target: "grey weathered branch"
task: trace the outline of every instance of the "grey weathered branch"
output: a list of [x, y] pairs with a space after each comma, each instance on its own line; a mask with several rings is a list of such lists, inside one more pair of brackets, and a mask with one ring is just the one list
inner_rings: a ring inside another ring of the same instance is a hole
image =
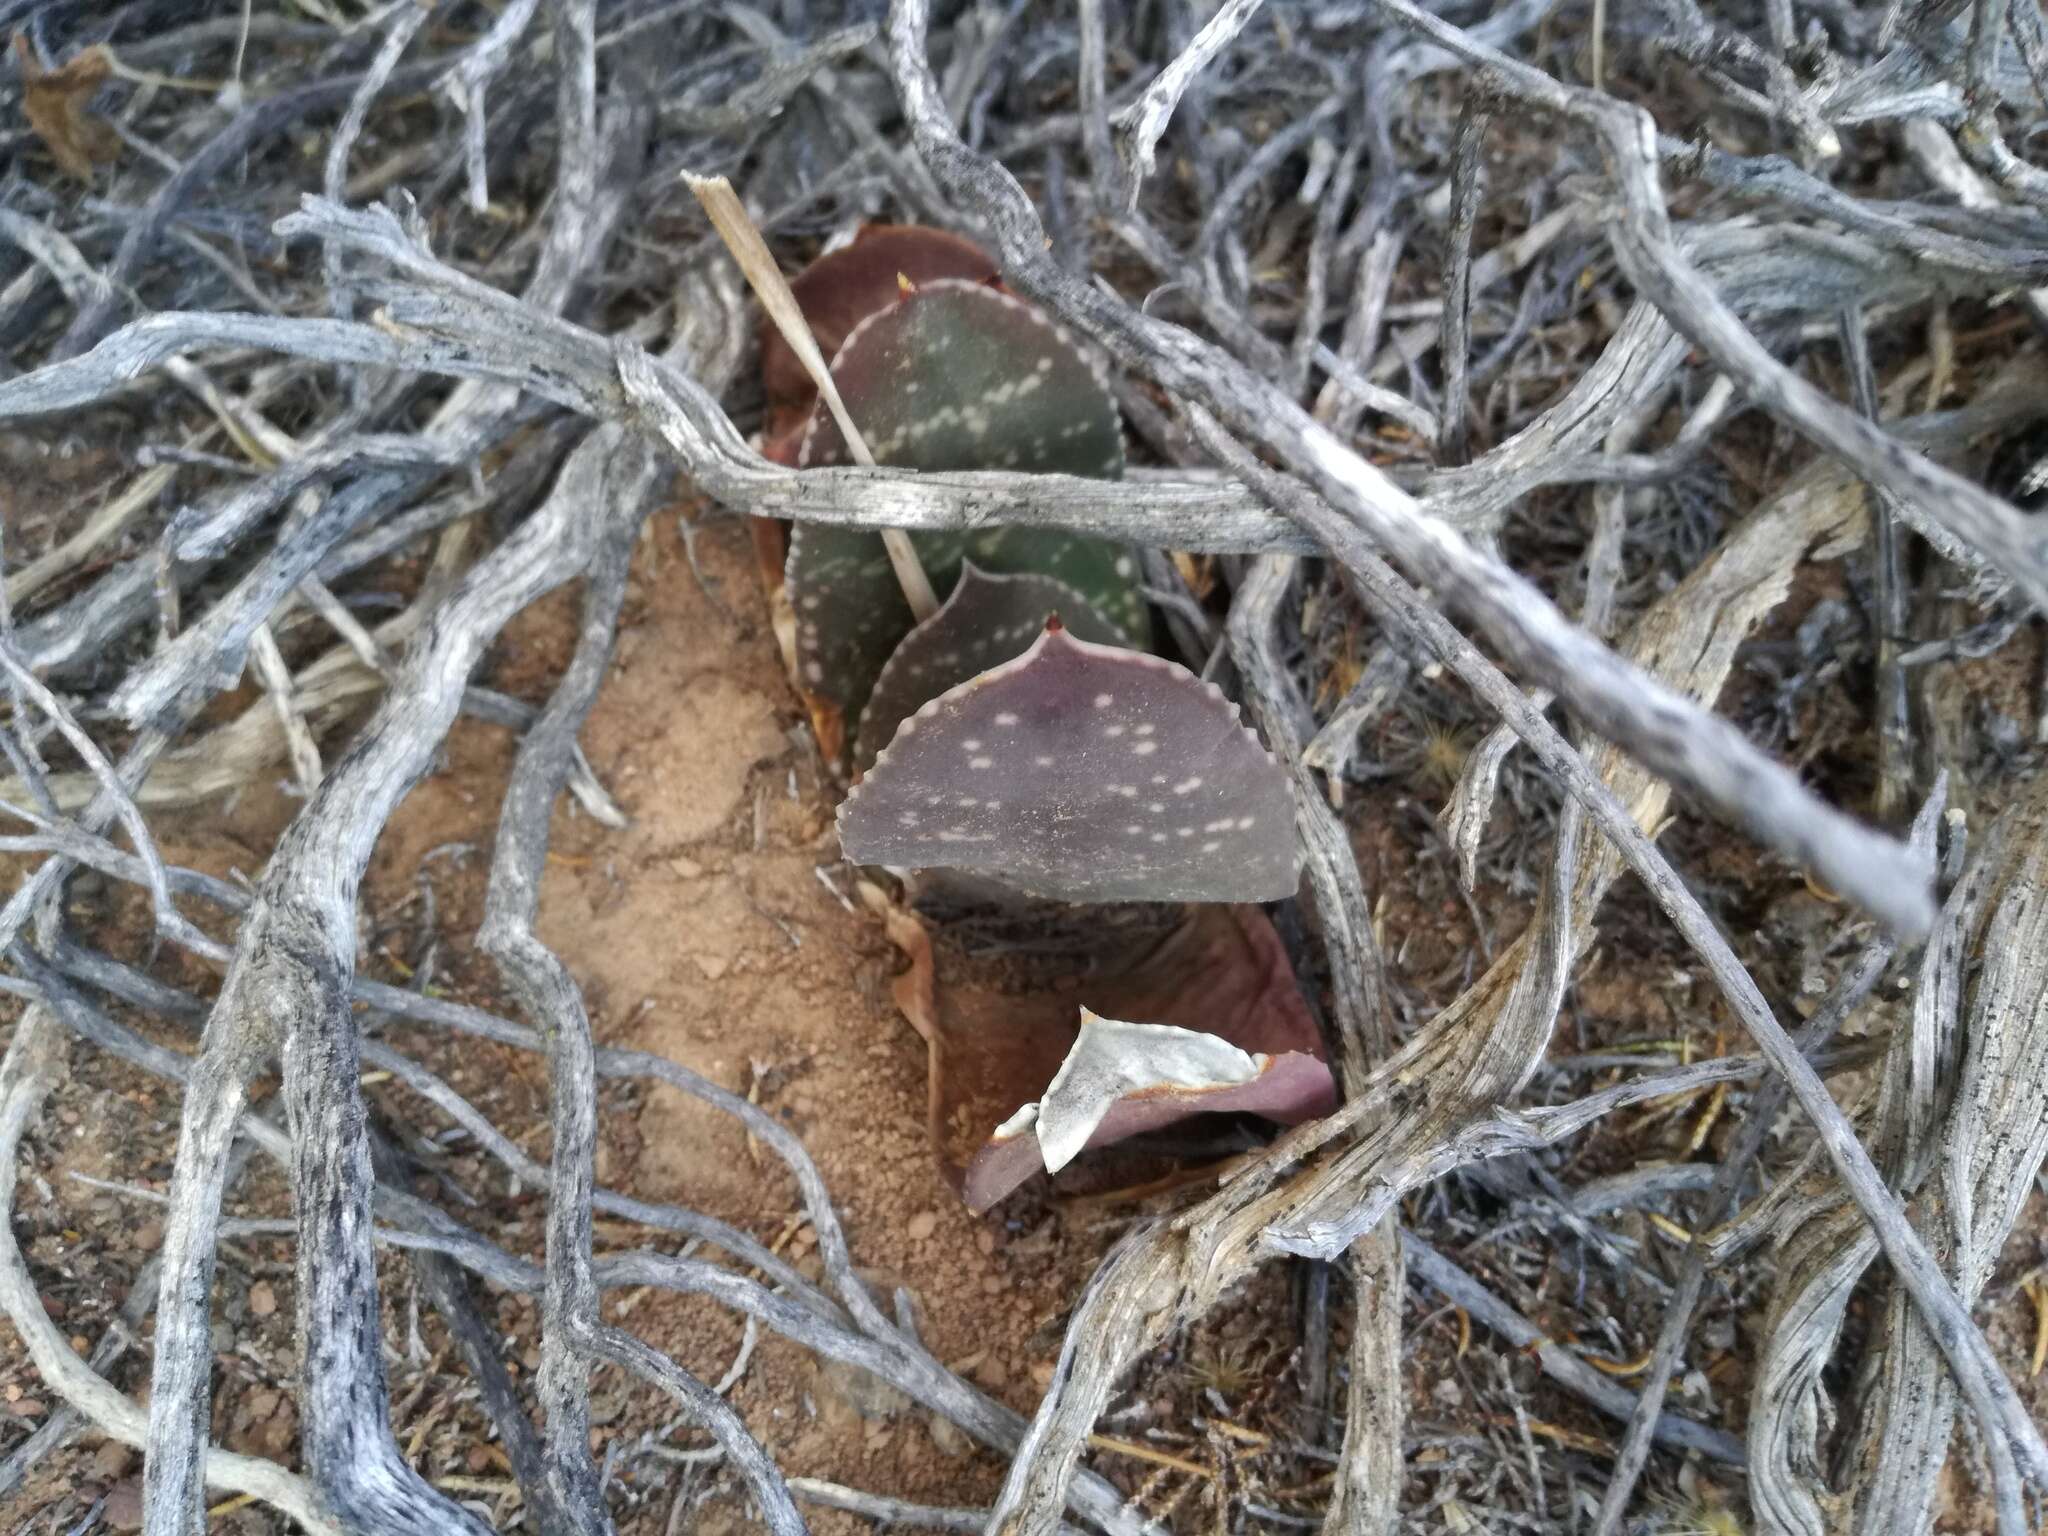
[[1873, 423], [1828, 397], [1772, 356], [1725, 303], [1674, 239], [1659, 183], [1660, 150], [1649, 114], [1608, 97], [1569, 88], [1404, 0], [1374, 0], [1375, 5], [1425, 37], [1496, 74], [1503, 94], [1592, 129], [1605, 152], [1624, 216], [1610, 225], [1612, 247], [1640, 293], [1656, 305], [1666, 319], [1769, 410], [1897, 497], [1902, 514], [1947, 557], [1978, 569], [1991, 568], [2016, 585], [2036, 608], [2048, 608], [2048, 546], [2021, 513], [1982, 487], [1905, 449]]
[[[1385, 970], [1372, 928], [1370, 903], [1345, 827], [1320, 793], [1306, 761], [1306, 744], [1291, 723], [1302, 711], [1286, 708], [1291, 685], [1274, 641], [1280, 605], [1298, 563], [1290, 556], [1261, 556], [1233, 596], [1228, 636], [1255, 722], [1293, 775], [1297, 832], [1326, 950], [1339, 1042], [1338, 1070], [1347, 1093], [1368, 1091], [1375, 1067], [1395, 1050]], [[1355, 1302], [1342, 1455], [1324, 1523], [1326, 1536], [1367, 1536], [1396, 1529], [1403, 1465], [1402, 1430], [1405, 1419], [1401, 1339], [1405, 1278], [1395, 1219], [1391, 1214], [1353, 1244], [1349, 1256]]]
[[[2023, 1458], [2031, 1474], [2048, 1486], [2048, 1448], [1924, 1241], [1914, 1232], [1854, 1129], [1792, 1042], [1710, 918], [1656, 850], [1636, 821], [1511, 684], [1334, 517], [1325, 517], [1327, 533], [1363, 592], [1381, 610], [1408, 626], [1490, 705], [1514, 724], [1535, 753], [1591, 815], [1616, 855], [1641, 881], [1702, 961], [1745, 1029], [1790, 1084], [1793, 1096], [1818, 1133], [1820, 1144], [1915, 1302], [1932, 1321], [1946, 1357], [1986, 1432], [1987, 1444], [2014, 1501], [2013, 1467]], [[1295, 1235], [1275, 1234], [1271, 1240], [1294, 1251], [1324, 1251], [1354, 1236], [1377, 1218], [1375, 1201], [1336, 1221], [1294, 1218]], [[1265, 477], [1273, 495], [1289, 495], [1305, 516], [1318, 505], [1235, 448], [1214, 424], [1198, 423], [1204, 442], [1249, 479]]]
[[[590, 1449], [588, 1378], [602, 1322], [590, 1270], [597, 1105], [588, 1015], [568, 969], [532, 932], [555, 799], [569, 777], [576, 738], [610, 662], [628, 567], [654, 473], [649, 454], [615, 427], [597, 429], [585, 450], [598, 458], [597, 481], [584, 513], [600, 526], [599, 542], [586, 574], [581, 637], [564, 678], [520, 749], [503, 801], [477, 946], [494, 959], [507, 990], [549, 1044], [552, 1150], [546, 1246], [548, 1276], [537, 1393], [544, 1424], [544, 1452], [549, 1491], [587, 1536], [610, 1530]], [[777, 1480], [755, 1490], [774, 1527], [787, 1531], [788, 1496]], [[712, 1426], [729, 1449], [734, 1423], [725, 1418]], [[737, 1464], [758, 1466], [762, 1460], [757, 1446]]]
[[1197, 76], [1240, 35], [1259, 10], [1263, 0], [1226, 0], [1189, 43], [1145, 89], [1141, 96], [1112, 119], [1117, 129], [1117, 153], [1124, 172], [1123, 194], [1128, 207], [1135, 208], [1144, 181], [1155, 169], [1156, 149], [1178, 105]]
[[1144, 315], [1058, 267], [1045, 252], [1043, 230], [1021, 186], [999, 166], [966, 147], [947, 121], [925, 55], [925, 7], [920, 0], [894, 0], [890, 28], [891, 57], [897, 85], [920, 152], [956, 196], [986, 207], [1011, 282], [1118, 356], [1298, 467], [1346, 526], [1394, 554], [1412, 574], [1470, 616], [1513, 661], [1566, 699], [1597, 729], [1699, 796], [1715, 810], [1815, 870], [1821, 878], [1907, 935], [1923, 931], [1931, 914], [1926, 873], [1897, 842], [1858, 825], [1808, 793], [1788, 770], [1761, 754], [1727, 722], [1676, 697], [1566, 621], [1533, 585], [1465, 542], [1270, 384], [1186, 330]]
[[[1723, 1224], [1733, 1213], [1742, 1186], [1785, 1104], [1784, 1084], [1772, 1081], [1748, 1105], [1740, 1132], [1721, 1162], [1678, 1281], [1667, 1303], [1649, 1368], [1596, 1518], [1595, 1536], [1610, 1536], [1618, 1529], [1650, 1449], [1650, 1432], [1664, 1399], [1706, 1281], [1709, 1245], [1700, 1233]], [[1838, 1032], [1878, 982], [1896, 947], [1882, 936], [1867, 944], [1796, 1037], [1796, 1045], [1810, 1058]], [[1914, 826], [1915, 843], [1932, 850], [1946, 785], [1928, 800]]]
[[359, 749], [339, 764], [281, 841], [207, 1025], [205, 1047], [189, 1093], [166, 1238], [146, 1488], [151, 1536], [170, 1536], [198, 1511], [198, 1489], [191, 1449], [210, 1350], [202, 1300], [211, 1272], [219, 1163], [255, 1063], [270, 1049], [282, 1051], [301, 1233], [298, 1295], [300, 1336], [324, 1364], [303, 1383], [306, 1466], [340, 1515], [395, 1529], [466, 1524], [467, 1519], [399, 1460], [385, 1421], [376, 1293], [364, 1240], [372, 1179], [357, 1098], [357, 1040], [348, 987], [355, 957], [355, 886], [390, 809], [431, 761], [483, 646], [519, 609], [584, 566], [598, 533], [591, 510], [602, 489], [607, 443], [591, 442], [574, 454], [547, 506], [467, 575], [432, 620]]
[[[2038, 779], [1983, 841], [1987, 884], [1981, 922], [1968, 941], [1974, 972], [1954, 991], [1940, 989], [1941, 1003], [1956, 1012], [1942, 1023], [1956, 1037], [1941, 1087], [1948, 1101], [1914, 1221], [1938, 1251], [1965, 1302], [1974, 1304], [1983, 1291], [2048, 1153], [2048, 1105], [2038, 1087], [2048, 1076], [2048, 932], [2044, 932], [2044, 887], [2048, 887], [2048, 805]], [[1850, 1487], [1860, 1536], [1926, 1530], [1934, 1520], [1938, 1480], [1948, 1453], [1958, 1394], [1936, 1343], [1905, 1290], [1895, 1285], [1886, 1301], [1884, 1358], [1876, 1388], [1863, 1403]]]
[[[4, 1061], [0, 1061], [0, 1302], [44, 1380], [86, 1415], [100, 1432], [129, 1445], [142, 1446], [146, 1437], [146, 1412], [80, 1360], [46, 1313], [14, 1237], [12, 1218], [20, 1139], [65, 1071], [60, 1036], [39, 1008], [31, 1007], [17, 1022]], [[203, 1447], [203, 1478], [214, 1486], [251, 1495], [278, 1508], [316, 1536], [340, 1536], [342, 1527], [331, 1519], [309, 1482], [268, 1460]]]
[[[882, 1317], [853, 1268], [842, 1228], [814, 1164], [785, 1125], [769, 1112], [663, 1058], [642, 1052], [600, 1048], [592, 1056], [597, 1077], [656, 1079], [739, 1119], [750, 1135], [776, 1155], [793, 1176], [832, 1285], [843, 1296], [858, 1293], [871, 1320], [856, 1325], [773, 1258], [765, 1262], [777, 1289], [702, 1260], [647, 1253], [610, 1254], [596, 1261], [592, 1274], [603, 1288], [651, 1285], [714, 1297], [811, 1349], [868, 1370], [998, 1450], [1015, 1449], [1024, 1422], [937, 1362], [916, 1341]], [[493, 1285], [531, 1293], [543, 1289], [544, 1270], [510, 1256], [407, 1195], [379, 1186], [380, 1215], [404, 1226], [379, 1229], [377, 1240], [411, 1251], [444, 1254]], [[99, 1014], [32, 964], [24, 968], [66, 1027], [144, 1070], [180, 1081], [190, 1080], [197, 1063]], [[547, 1050], [539, 1032], [474, 1008], [358, 980], [356, 996], [371, 1007], [529, 1051]], [[75, 974], [132, 1002], [185, 1020], [204, 1016], [202, 1005], [129, 968], [74, 949], [58, 957]], [[363, 1058], [392, 1071], [479, 1134], [479, 1141], [522, 1177], [547, 1178], [417, 1065], [369, 1041]], [[1073, 1510], [1118, 1536], [1144, 1536], [1149, 1524], [1125, 1511], [1121, 1495], [1105, 1480], [1085, 1474], [1073, 1490]], [[282, 1130], [245, 1111], [240, 1127], [282, 1165], [290, 1160], [290, 1142]], [[695, 1225], [667, 1209], [623, 1202], [612, 1209], [627, 1219], [687, 1232]], [[219, 1230], [294, 1235], [292, 1223], [224, 1224]], [[734, 1258], [760, 1268], [751, 1249], [734, 1246]], [[636, 1352], [614, 1351], [636, 1369], [646, 1361]]]

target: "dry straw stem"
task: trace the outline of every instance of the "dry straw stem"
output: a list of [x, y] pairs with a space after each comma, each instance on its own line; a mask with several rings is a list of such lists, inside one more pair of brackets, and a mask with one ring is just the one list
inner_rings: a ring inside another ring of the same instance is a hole
[[[825, 402], [856, 464], [873, 469], [877, 462], [850, 414], [790, 287], [742, 202], [726, 177], [701, 177], [685, 172], [685, 180], [776, 327], [793, 350]], [[939, 603], [907, 534], [897, 527], [879, 531], [909, 608], [919, 623], [936, 614]]]

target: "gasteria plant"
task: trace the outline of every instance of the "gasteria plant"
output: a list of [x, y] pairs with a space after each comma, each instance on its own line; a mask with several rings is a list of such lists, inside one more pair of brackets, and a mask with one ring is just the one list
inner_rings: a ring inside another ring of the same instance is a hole
[[[815, 524], [793, 530], [782, 575], [794, 631], [794, 667], [829, 755], [847, 740], [857, 781], [838, 815], [847, 858], [897, 871], [916, 889], [1014, 893], [1014, 903], [1254, 903], [1292, 896], [1298, 880], [1291, 782], [1218, 689], [1148, 650], [1150, 625], [1133, 550], [1104, 539], [1014, 527], [979, 533], [914, 533], [910, 542], [941, 607], [917, 623], [898, 567], [876, 533]], [[1082, 1150], [1210, 1109], [1246, 1110], [1288, 1123], [1325, 1110], [1335, 1096], [1318, 1037], [1270, 924], [1254, 907], [1192, 907], [1148, 948], [1113, 940], [1081, 961], [1088, 996], [1051, 1005], [1009, 994], [964, 1039], [951, 1023], [976, 1011], [957, 997], [941, 1003], [929, 942], [910, 944], [926, 970], [905, 1006], [931, 1044], [935, 1105], [953, 1097], [940, 1078], [949, 1071], [1009, 1095], [956, 1180], [980, 1210], [1042, 1166], [1055, 1172]], [[1070, 336], [977, 269], [973, 247], [927, 230], [869, 234], [795, 280], [797, 303], [827, 342], [840, 335], [830, 379], [874, 463], [930, 472], [995, 468], [1116, 478], [1123, 470], [1122, 428], [1106, 380]], [[774, 453], [807, 468], [854, 458], [826, 401], [803, 402], [782, 351], [766, 358]], [[879, 281], [890, 253], [939, 276]], [[1105, 926], [1068, 904], [1054, 926], [1100, 934]]]

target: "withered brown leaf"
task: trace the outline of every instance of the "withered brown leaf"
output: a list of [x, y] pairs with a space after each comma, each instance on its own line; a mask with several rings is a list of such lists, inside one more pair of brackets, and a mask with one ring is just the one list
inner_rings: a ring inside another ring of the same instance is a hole
[[111, 161], [119, 151], [119, 139], [109, 124], [89, 111], [89, 102], [112, 73], [112, 56], [103, 44], [86, 48], [53, 70], [44, 68], [28, 35], [18, 31], [12, 40], [22, 74], [24, 108], [28, 123], [64, 172], [89, 184], [93, 179], [95, 165]]

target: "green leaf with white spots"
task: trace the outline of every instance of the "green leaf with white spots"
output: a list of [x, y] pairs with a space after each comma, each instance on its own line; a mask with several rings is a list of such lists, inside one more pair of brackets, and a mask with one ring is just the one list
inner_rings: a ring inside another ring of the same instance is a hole
[[[1070, 337], [1028, 305], [983, 285], [947, 279], [925, 285], [857, 326], [831, 365], [845, 403], [879, 464], [930, 471], [1002, 468], [1116, 478], [1123, 466], [1120, 422], [1106, 384]], [[860, 711], [891, 652], [914, 625], [878, 535], [826, 525], [799, 523], [793, 533], [785, 577], [798, 624], [799, 667], [806, 686], [851, 716]], [[1074, 589], [1138, 647], [1149, 643], [1149, 619], [1137, 582], [1137, 561], [1127, 546], [1057, 531], [1012, 526], [971, 533], [913, 533], [912, 541], [936, 592], [949, 594], [966, 559], [990, 574], [1044, 574]], [[849, 462], [839, 430], [821, 405], [806, 432], [799, 463], [816, 466]]]

